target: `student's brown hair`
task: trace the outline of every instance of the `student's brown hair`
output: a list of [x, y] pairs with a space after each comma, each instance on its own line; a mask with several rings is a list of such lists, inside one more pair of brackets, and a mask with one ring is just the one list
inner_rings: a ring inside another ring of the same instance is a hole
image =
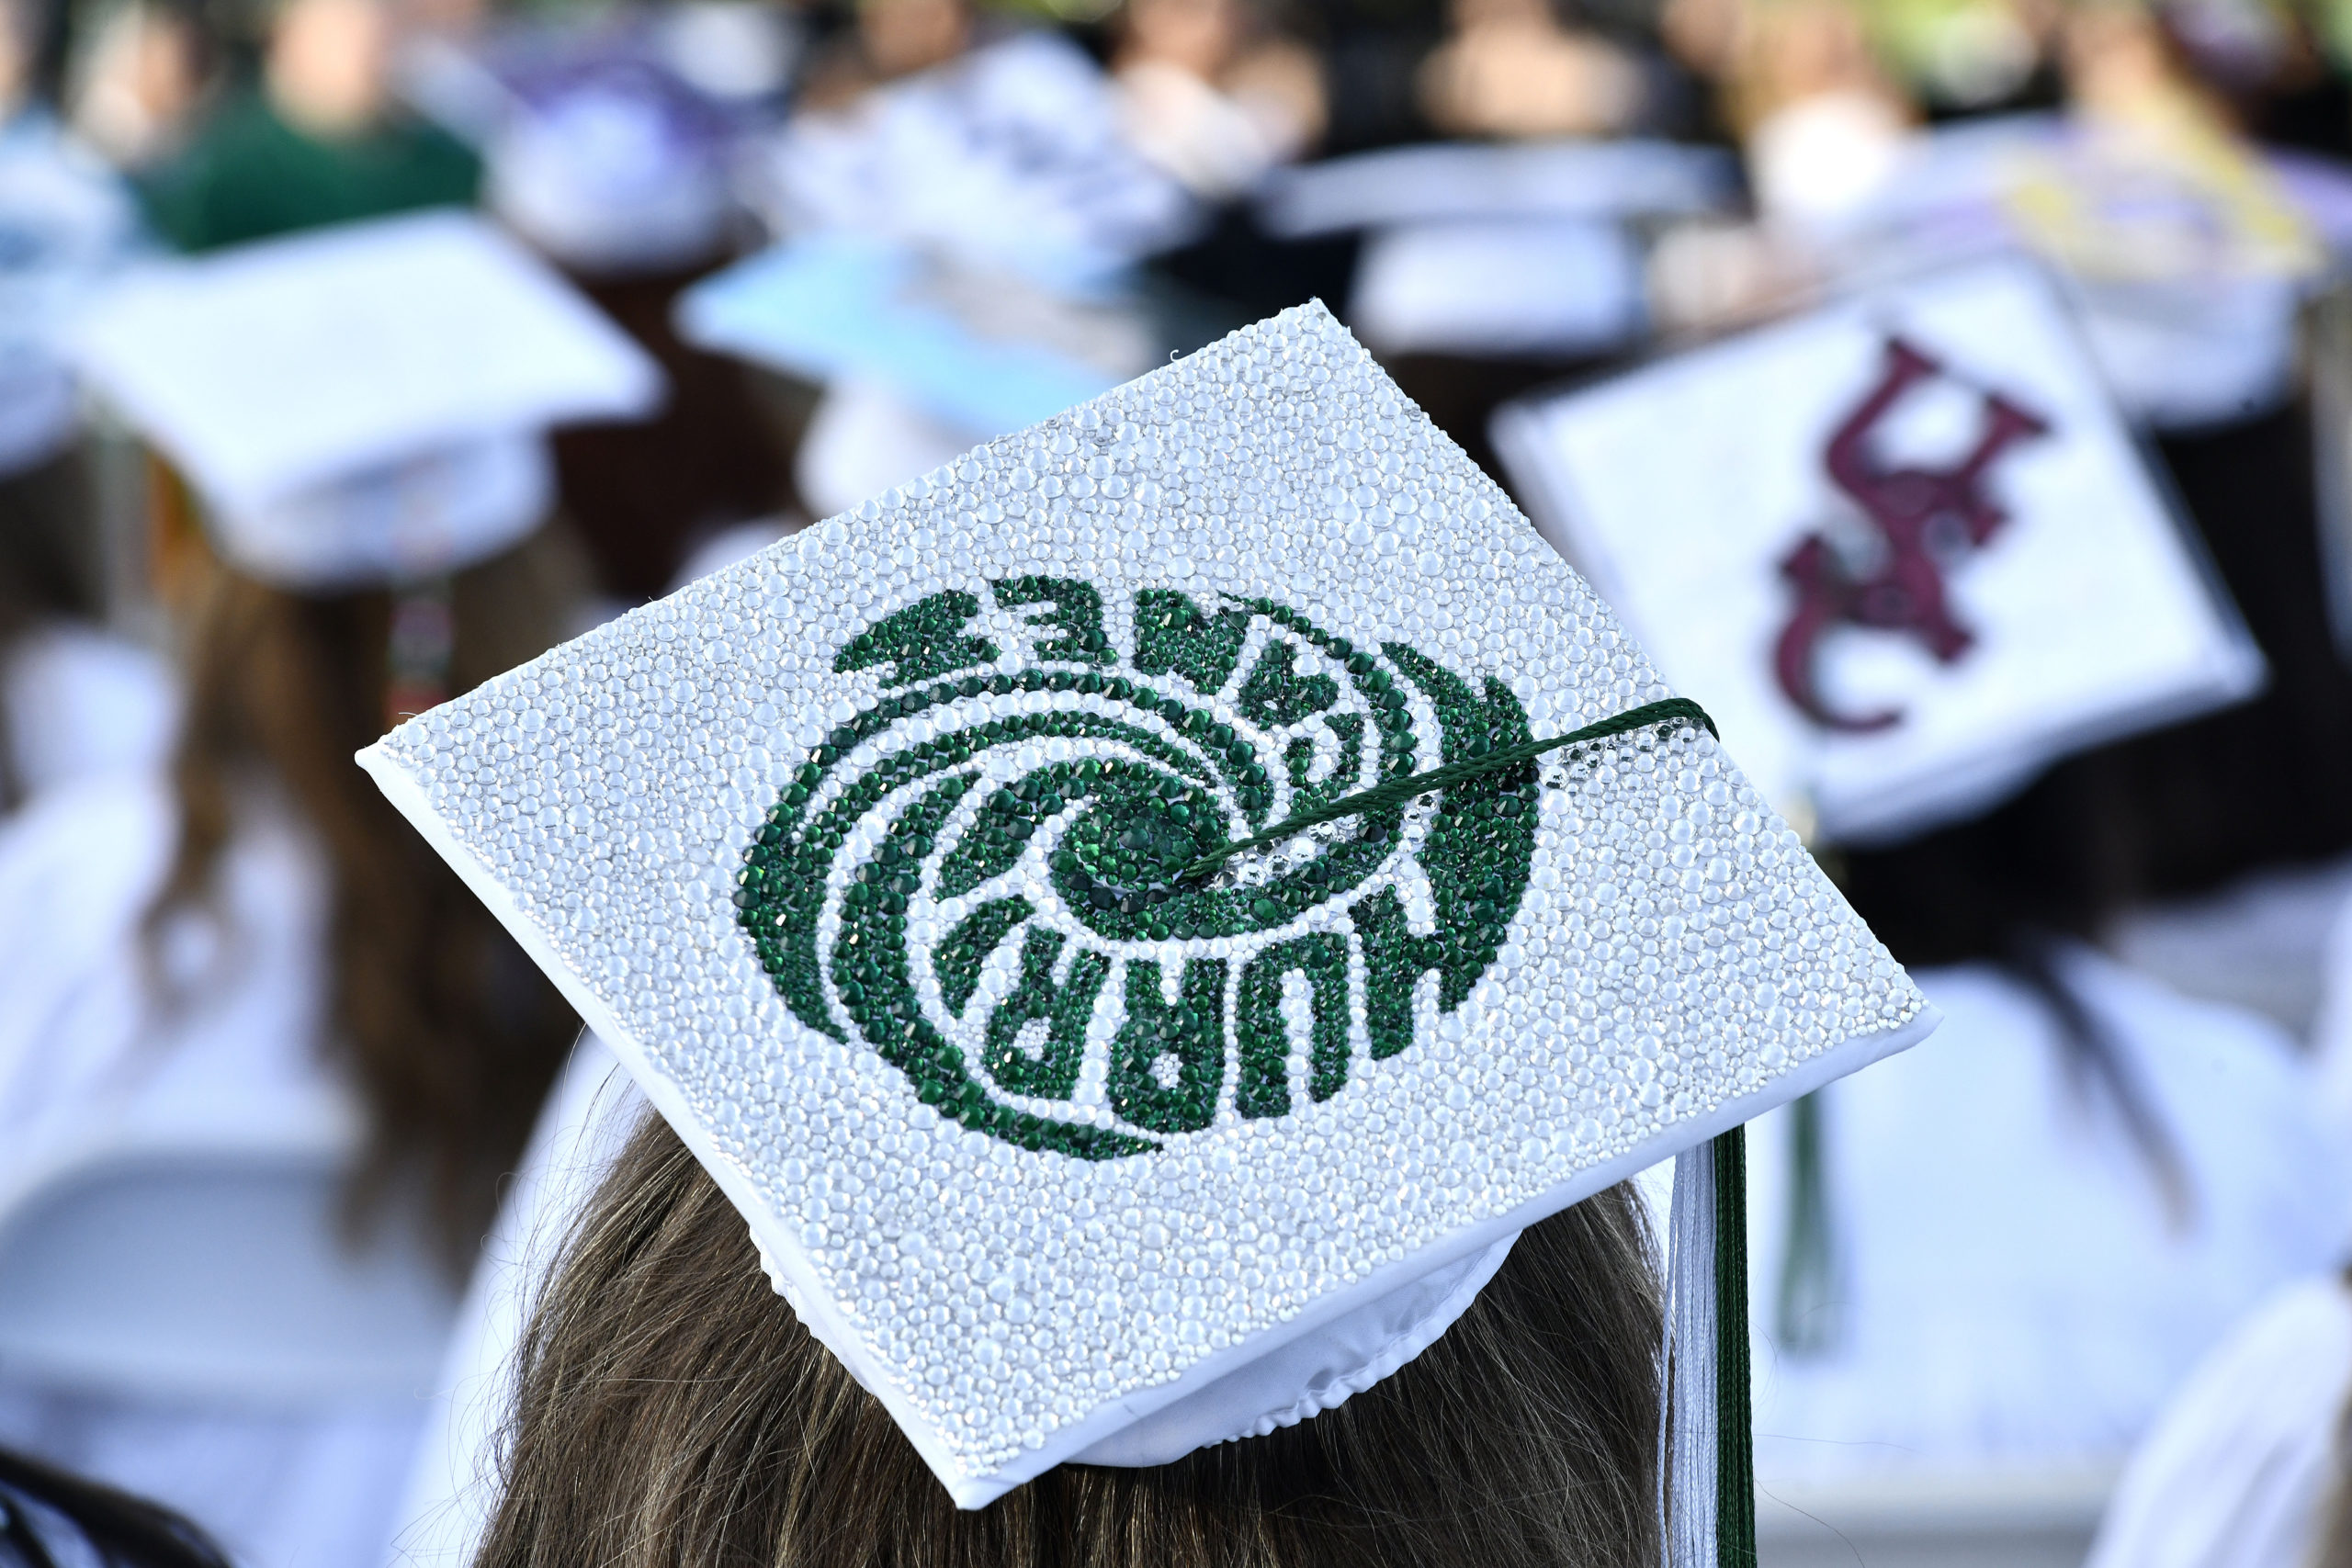
[[[103, 571], [86, 467], [78, 450], [72, 450], [32, 469], [0, 481], [0, 671], [4, 671], [18, 639], [49, 624], [99, 621], [104, 614]], [[0, 697], [0, 813], [20, 804], [21, 788], [6, 701]]]
[[1654, 1484], [1661, 1315], [1652, 1244], [1636, 1198], [1620, 1186], [1530, 1228], [1468, 1312], [1413, 1363], [1331, 1412], [1267, 1437], [1216, 1446], [1152, 1470], [1060, 1466], [978, 1512], [958, 1511], [877, 1401], [862, 1390], [771, 1291], [741, 1218], [666, 1125], [649, 1114], [571, 1233], [531, 1314], [501, 1460], [500, 1497], [474, 1568], [1646, 1568], [1657, 1560]]
[[[553, 987], [352, 760], [385, 730], [391, 596], [382, 590], [309, 596], [272, 587], [227, 568], [199, 549], [183, 558], [175, 592], [186, 637], [187, 709], [173, 772], [181, 821], [177, 853], [147, 922], [153, 939], [181, 911], [209, 914], [215, 872], [244, 810], [253, 809], [256, 777], [296, 810], [322, 848], [332, 876], [328, 1055], [357, 1088], [368, 1118], [368, 1144], [352, 1186], [355, 1216], [365, 1216], [393, 1183], [421, 1184], [440, 1247], [458, 1278], [471, 1261], [495, 1206], [497, 1183], [510, 1170], [579, 1024]], [[561, 539], [545, 535], [454, 578], [448, 685], [453, 695], [535, 656], [560, 639], [580, 570]]]

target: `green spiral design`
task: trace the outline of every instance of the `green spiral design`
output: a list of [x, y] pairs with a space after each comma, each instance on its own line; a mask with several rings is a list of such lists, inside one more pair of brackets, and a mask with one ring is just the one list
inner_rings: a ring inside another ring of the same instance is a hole
[[[1536, 765], [1530, 761], [1447, 787], [1414, 854], [1435, 902], [1435, 934], [1412, 935], [1393, 882], [1404, 854], [1402, 806], [1363, 814], [1347, 831], [1317, 830], [1312, 855], [1252, 886], [1183, 877], [1197, 859], [1267, 828], [1287, 784], [1286, 817], [1413, 772], [1419, 751], [1408, 690], [1435, 712], [1442, 761], [1455, 763], [1531, 739], [1523, 710], [1498, 680], [1479, 691], [1407, 645], [1357, 648], [1272, 600], [1147, 590], [1134, 595], [1132, 647], [1112, 647], [1096, 587], [1080, 580], [1020, 577], [980, 585], [1000, 610], [1034, 610], [1025, 667], [1008, 671], [998, 644], [973, 632], [982, 592], [950, 589], [875, 622], [839, 649], [836, 672], [880, 670], [883, 698], [824, 737], [772, 809], [746, 855], [735, 903], [761, 963], [796, 1018], [836, 1040], [860, 1039], [909, 1076], [921, 1100], [963, 1124], [1031, 1148], [1096, 1159], [1140, 1154], [1210, 1124], [1229, 1077], [1243, 1117], [1289, 1115], [1291, 1040], [1280, 1009], [1286, 976], [1303, 975], [1311, 998], [1306, 1094], [1317, 1102], [1343, 1089], [1350, 1066], [1350, 989], [1361, 983], [1372, 1057], [1392, 1056], [1411, 1045], [1413, 988], [1434, 970], [1442, 1011], [1458, 1008], [1492, 961], [1527, 886], [1534, 841]], [[1105, 986], [1116, 986], [1125, 1019], [1108, 1043], [1095, 1113], [1079, 1111], [1090, 1023]], [[1188, 956], [1165, 976], [1159, 942], [1236, 938], [1231, 957]], [[1350, 929], [1278, 935], [1306, 910], [1346, 899]], [[1007, 948], [1011, 986], [974, 1015], [990, 958]], [[955, 916], [921, 953], [910, 942], [910, 909]], [[1270, 758], [1203, 705], [1220, 696], [1271, 746]], [[1006, 765], [1023, 746], [1055, 742], [1069, 755], [1022, 770]], [[853, 757], [921, 722], [930, 733], [854, 766]], [[1043, 869], [1045, 908], [1019, 870]], [[1309, 649], [1340, 674], [1300, 671]], [[1069, 693], [1109, 712], [1057, 705]]]

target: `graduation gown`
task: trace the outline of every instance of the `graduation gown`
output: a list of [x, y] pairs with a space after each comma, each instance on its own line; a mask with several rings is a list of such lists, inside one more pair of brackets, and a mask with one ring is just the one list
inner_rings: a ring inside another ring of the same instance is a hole
[[1888, 1474], [2018, 1472], [2118, 1466], [2197, 1360], [2266, 1292], [2332, 1262], [2346, 1236], [2347, 1169], [2290, 1039], [2271, 1022], [2233, 1007], [2191, 999], [2086, 949], [2061, 960], [2063, 977], [2110, 1037], [2120, 1063], [2177, 1156], [2183, 1202], [2170, 1204], [2151, 1161], [2125, 1133], [2109, 1094], [2070, 1072], [2051, 1009], [2019, 981], [1986, 964], [1919, 972], [1918, 983], [1947, 1021], [1923, 1045], [1832, 1088], [1822, 1109], [1830, 1263], [1820, 1348], [1807, 1354], [1772, 1333], [1790, 1223], [1791, 1112], [1765, 1117], [1749, 1134], [1758, 1345], [1755, 1375], [1759, 1481], [1840, 1481]]
[[2346, 1394], [2352, 1388], [2352, 1294], [2341, 1277], [2297, 1281], [2277, 1292], [2233, 1330], [2183, 1384], [2133, 1456], [2117, 1488], [2086, 1568], [2310, 1568], [2326, 1512], [2344, 1476], [2337, 1449]]
[[[326, 874], [318, 852], [285, 807], [256, 797], [218, 869], [217, 919], [169, 931], [158, 954], [163, 972], [190, 982], [175, 1005], [158, 1005], [140, 928], [177, 843], [177, 805], [164, 775], [137, 771], [39, 794], [0, 829], [0, 1443], [178, 1508], [253, 1568], [374, 1568], [424, 1408], [413, 1393], [429, 1379], [449, 1304], [422, 1250], [351, 1249], [335, 1223], [334, 1187], [362, 1136], [360, 1107], [318, 1051], [325, 1013]], [[169, 1169], [181, 1193], [288, 1177], [310, 1197], [299, 1228], [264, 1237], [238, 1234], [252, 1211], [190, 1199], [173, 1213], [192, 1245], [176, 1261], [168, 1244], [126, 1258], [106, 1236], [34, 1228], [33, 1218], [85, 1183], [136, 1173], [143, 1163]], [[251, 1343], [281, 1321], [302, 1325], [304, 1303], [334, 1308], [338, 1288], [382, 1329], [386, 1353], [373, 1365], [327, 1339], [270, 1382], [252, 1371], [281, 1347]], [[101, 1296], [96, 1322], [59, 1324], [17, 1290], [57, 1292], [91, 1279], [129, 1280], [119, 1312]], [[42, 1247], [8, 1284], [10, 1247]]]
[[416, 119], [393, 119], [362, 135], [333, 141], [308, 135], [287, 123], [259, 93], [246, 92], [226, 102], [183, 152], [148, 180], [142, 192], [150, 220], [180, 251], [200, 252], [312, 228], [431, 207], [471, 205], [482, 175], [477, 155], [444, 130]]
[[3, 771], [20, 798], [94, 778], [161, 769], [176, 727], [178, 698], [167, 664], [152, 651], [126, 639], [82, 626], [57, 625], [27, 634], [0, 654], [0, 731], [8, 749]]

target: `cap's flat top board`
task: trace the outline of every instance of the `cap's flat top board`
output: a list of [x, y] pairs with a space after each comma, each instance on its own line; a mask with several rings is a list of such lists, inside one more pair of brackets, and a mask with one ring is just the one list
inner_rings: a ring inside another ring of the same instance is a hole
[[1268, 321], [691, 586], [400, 728], [362, 760], [556, 976], [745, 1212], [797, 1310], [889, 1407], [960, 1502], [975, 1505], [1292, 1334], [1913, 1036], [1926, 1025], [1919, 996], [1702, 729], [1668, 724], [1491, 773], [1309, 837], [1205, 888], [1171, 879], [1193, 856], [1330, 795], [1619, 714], [1668, 694], [1601, 604], [1318, 307]]
[[[1831, 832], [1883, 835], [1972, 810], [2063, 751], [2245, 694], [2260, 681], [2260, 657], [2204, 574], [2052, 290], [2024, 263], [1982, 264], [1873, 291], [1785, 324], [1671, 358], [1600, 387], [1509, 410], [1497, 436], [1552, 536], [1597, 581], [1681, 692], [1705, 705], [1753, 781], [1783, 808], [1808, 796]], [[1952, 468], [1984, 438], [1989, 393], [2029, 412], [2045, 429], [1997, 447], [1982, 468], [1975, 493], [2007, 515], [1979, 548], [1930, 536], [1933, 575], [1965, 644], [1942, 658], [1915, 631], [1840, 625], [1818, 640], [1815, 680], [1835, 712], [1900, 715], [1900, 723], [1871, 732], [1838, 733], [1806, 716], [1776, 677], [1776, 648], [1799, 603], [1786, 563], [1809, 536], [1824, 536], [1864, 571], [1887, 550], [1887, 537], [1827, 471], [1830, 442], [1886, 382], [1888, 343], [1898, 338], [1931, 358], [1938, 369], [1905, 385], [1866, 432], [1867, 449], [1883, 468]]]
[[828, 231], [877, 236], [1047, 279], [1090, 279], [1190, 237], [1200, 226], [1200, 208], [1179, 181], [1141, 155], [1122, 133], [1118, 94], [1102, 68], [1071, 40], [1048, 32], [1016, 33], [865, 95], [841, 110], [800, 115], [772, 144], [763, 167], [782, 231], [804, 234]]
[[[1121, 378], [1059, 344], [981, 329], [940, 281], [944, 269], [911, 250], [885, 242], [829, 234], [789, 243], [744, 260], [697, 283], [680, 298], [676, 313], [681, 334], [694, 344], [824, 381], [851, 377], [880, 380], [926, 411], [967, 432], [999, 433], [1029, 424], [1102, 392]], [[1086, 306], [1044, 293], [1015, 277], [970, 277], [961, 287], [987, 298], [1011, 298], [1003, 325], [1037, 326], [1015, 315], [1025, 307], [1048, 328], [1092, 325]], [[1097, 326], [1097, 335], [1130, 339], [1140, 351], [1146, 334]], [[1122, 357], [1122, 376], [1140, 368], [1149, 351]]]
[[291, 491], [459, 439], [541, 429], [567, 420], [641, 415], [662, 397], [662, 372], [648, 355], [550, 269], [481, 220], [459, 212], [432, 212], [359, 223], [149, 265], [121, 281], [78, 326], [73, 348], [84, 373], [219, 502], [249, 511]]
[[1258, 203], [1261, 221], [1274, 233], [1299, 239], [1342, 231], [1433, 221], [1505, 221], [1568, 218], [1628, 219], [1645, 216], [1684, 216], [1725, 209], [1736, 199], [1736, 162], [1726, 151], [1644, 139], [1603, 141], [1578, 140], [1499, 145], [1460, 142], [1416, 145], [1354, 154], [1278, 169], [1270, 176]]

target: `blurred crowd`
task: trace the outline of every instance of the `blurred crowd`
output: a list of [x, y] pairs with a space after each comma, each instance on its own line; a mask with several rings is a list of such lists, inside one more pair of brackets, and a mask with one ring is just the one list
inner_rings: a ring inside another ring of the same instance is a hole
[[[0, 0], [0, 1449], [163, 1501], [256, 1568], [460, 1560], [491, 1440], [462, 1387], [490, 1381], [538, 1217], [513, 1178], [580, 1031], [569, 1005], [348, 759], [394, 723], [620, 613], [1270, 313], [1318, 298], [1609, 592], [1653, 603], [1710, 548], [1703, 520], [1657, 513], [1646, 567], [1551, 520], [1581, 490], [1510, 437], [1514, 410], [1970, 261], [2024, 259], [2130, 438], [2115, 447], [2226, 658], [2194, 695], [2120, 698], [2060, 738], [1948, 764], [1984, 782], [1906, 817], [1796, 790], [1774, 801], [1950, 1021], [1927, 1046], [1769, 1119], [1754, 1135], [1758, 1439], [1770, 1562], [1829, 1561], [1804, 1512], [1882, 1532], [1875, 1562], [1996, 1562], [2352, 1564], [2352, 9], [2323, 0]], [[1731, 461], [1701, 416], [1651, 422], [1621, 460], [1647, 475]], [[1917, 629], [1921, 611], [1860, 595], [1846, 622]]]

